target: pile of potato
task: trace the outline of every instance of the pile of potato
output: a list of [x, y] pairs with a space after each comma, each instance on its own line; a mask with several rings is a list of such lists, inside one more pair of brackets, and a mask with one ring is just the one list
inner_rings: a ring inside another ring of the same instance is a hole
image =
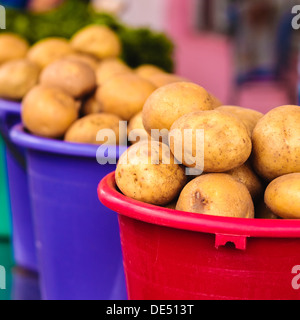
[[[122, 193], [127, 196], [146, 203], [189, 212], [221, 216], [245, 218], [291, 219], [300, 218], [300, 108], [296, 106], [284, 106], [276, 108], [265, 115], [253, 110], [232, 106], [223, 106], [219, 100], [202, 87], [151, 65], [144, 65], [134, 70], [119, 59], [122, 50], [120, 41], [115, 33], [106, 27], [93, 25], [80, 30], [70, 41], [59, 38], [45, 39], [30, 47], [26, 41], [13, 34], [0, 34], [0, 98], [22, 101], [22, 120], [26, 129], [34, 135], [77, 143], [101, 144], [105, 142], [96, 140], [99, 129], [112, 129], [119, 139], [119, 121], [128, 121], [128, 139], [133, 144], [120, 158], [116, 172], [116, 183]], [[193, 160], [197, 155], [197, 129], [204, 129], [204, 172], [199, 176], [186, 175], [186, 168], [195, 168]], [[183, 134], [188, 129], [192, 134], [192, 140], [179, 139], [169, 133], [175, 131]], [[133, 129], [139, 129], [141, 142], [136, 143]], [[160, 130], [161, 136], [149, 138], [153, 130]], [[184, 155], [179, 164], [180, 154]]]
[[[187, 82], [176, 82], [159, 88], [151, 94], [145, 103], [141, 114], [142, 120], [138, 121], [150, 136], [153, 129], [165, 130], [159, 139], [163, 139], [166, 133], [168, 140], [148, 139], [132, 146], [122, 155], [116, 170], [116, 183], [121, 192], [125, 195], [139, 201], [182, 211], [209, 215], [244, 218], [285, 219], [300, 219], [300, 106], [284, 106], [276, 108], [265, 115], [256, 111], [234, 106], [222, 106], [220, 102], [200, 86]], [[190, 160], [196, 156], [196, 132], [199, 128], [204, 130], [204, 172], [198, 176], [186, 176], [186, 167], [195, 168], [195, 163]], [[185, 130], [191, 130], [193, 139], [185, 140], [169, 133], [175, 130], [183, 134]], [[182, 162], [176, 161], [183, 155]], [[183, 153], [184, 147], [188, 152]]]
[[175, 75], [167, 73], [155, 66], [149, 65], [143, 65], [134, 70], [127, 65], [119, 58], [122, 52], [121, 42], [116, 33], [106, 26], [92, 25], [78, 31], [71, 40], [60, 38], [47, 38], [31, 46], [17, 35], [6, 33], [0, 35], [0, 98], [11, 100], [22, 101], [22, 121], [27, 130], [34, 135], [76, 143], [100, 144], [104, 142], [96, 140], [97, 132], [101, 129], [110, 129], [114, 131], [119, 139], [119, 121], [124, 120], [129, 121], [142, 111], [143, 106], [148, 97], [160, 86], [170, 83], [183, 80]]

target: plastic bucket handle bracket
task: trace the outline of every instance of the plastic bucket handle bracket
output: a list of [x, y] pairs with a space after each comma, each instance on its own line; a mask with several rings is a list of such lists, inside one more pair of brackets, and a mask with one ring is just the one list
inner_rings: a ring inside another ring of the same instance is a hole
[[247, 240], [248, 237], [246, 236], [230, 235], [222, 234], [216, 234], [215, 241], [215, 246], [218, 250], [220, 246], [225, 246], [230, 243], [234, 244], [234, 245], [236, 249], [245, 251], [246, 250]]

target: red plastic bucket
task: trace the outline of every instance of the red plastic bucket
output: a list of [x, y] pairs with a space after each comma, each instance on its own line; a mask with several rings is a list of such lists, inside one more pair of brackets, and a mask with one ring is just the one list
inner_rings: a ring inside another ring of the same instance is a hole
[[291, 300], [300, 300], [300, 221], [290, 220], [268, 220], [215, 217], [175, 211], [142, 203], [126, 197], [117, 190], [115, 182], [115, 176], [112, 172], [100, 182], [98, 189], [99, 200], [106, 206], [119, 214], [119, 220], [124, 263], [129, 299], [136, 300]]

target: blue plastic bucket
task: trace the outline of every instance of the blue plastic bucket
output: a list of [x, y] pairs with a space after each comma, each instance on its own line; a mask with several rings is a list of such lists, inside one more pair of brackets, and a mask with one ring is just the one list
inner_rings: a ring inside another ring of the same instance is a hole
[[[123, 266], [118, 223], [117, 217], [106, 207], [101, 206], [102, 214], [99, 214], [99, 206], [97, 192], [97, 185], [102, 178], [115, 169], [115, 164], [99, 165], [96, 159], [97, 146], [69, 143], [37, 137], [25, 132], [22, 125], [17, 125], [11, 131], [11, 139], [20, 146], [26, 149], [31, 201], [33, 210], [39, 265], [42, 298], [48, 300], [125, 300], [127, 296]], [[117, 158], [127, 148], [108, 147], [113, 148]]]
[[12, 216], [13, 249], [14, 253], [14, 257], [16, 264], [27, 269], [34, 271], [38, 271], [35, 244], [35, 240], [29, 195], [25, 150], [15, 145], [11, 140], [9, 136], [9, 131], [13, 125], [20, 122], [21, 103], [16, 102], [0, 100], [0, 132], [5, 142], [6, 150], [7, 169], [10, 201]]

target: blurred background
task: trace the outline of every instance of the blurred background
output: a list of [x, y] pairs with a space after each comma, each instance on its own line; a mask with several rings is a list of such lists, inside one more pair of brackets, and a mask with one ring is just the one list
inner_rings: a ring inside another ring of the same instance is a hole
[[[123, 59], [134, 68], [142, 63], [152, 63], [170, 72], [174, 72], [204, 87], [219, 98], [226, 105], [236, 105], [266, 112], [279, 105], [298, 104], [298, 74], [299, 40], [300, 32], [292, 29], [292, 7], [298, 4], [296, 0], [92, 0], [4, 0], [0, 2], [7, 10], [7, 31], [19, 33], [33, 43], [47, 36], [61, 36], [69, 38], [80, 28], [91, 23], [107, 24], [118, 32], [122, 40], [124, 48]], [[10, 294], [12, 298], [23, 298], [24, 292], [36, 299], [38, 295], [38, 285], [36, 277], [14, 269], [9, 276]], [[6, 264], [8, 269], [13, 265], [9, 244], [3, 242], [0, 247], [0, 264]]]
[[[22, 33], [33, 41], [35, 36], [39, 39], [49, 34], [66, 36], [71, 35], [74, 30], [85, 24], [86, 17], [81, 13], [86, 7], [100, 13], [104, 12], [115, 17], [120, 21], [132, 27], [143, 27], [167, 34], [174, 44], [174, 51], [163, 39], [159, 44], [154, 41], [150, 51], [150, 45], [144, 43], [143, 56], [137, 58], [138, 54], [130, 53], [131, 57], [127, 57], [133, 66], [139, 62], [150, 62], [158, 65], [169, 71], [174, 67], [176, 73], [193, 81], [207, 88], [226, 104], [231, 104], [254, 108], [265, 112], [278, 105], [285, 104], [297, 103], [297, 79], [298, 45], [299, 32], [294, 32], [291, 25], [292, 17], [291, 8], [297, 4], [296, 0], [137, 0], [75, 0], [71, 1], [57, 0], [6, 0], [0, 2], [7, 7], [21, 8], [32, 13], [46, 12], [60, 6], [65, 6], [65, 12], [59, 14], [64, 17], [69, 14], [69, 24], [50, 25], [46, 24], [36, 30], [22, 17], [17, 19], [15, 14], [7, 17], [8, 29]], [[164, 47], [167, 56], [172, 50], [173, 64], [165, 58], [157, 57], [155, 46]], [[129, 41], [136, 41], [132, 38], [144, 38], [142, 33], [131, 34]], [[47, 29], [45, 34], [41, 33], [42, 28]], [[105, 23], [114, 24], [106, 18]], [[141, 43], [136, 39], [137, 48]]]

